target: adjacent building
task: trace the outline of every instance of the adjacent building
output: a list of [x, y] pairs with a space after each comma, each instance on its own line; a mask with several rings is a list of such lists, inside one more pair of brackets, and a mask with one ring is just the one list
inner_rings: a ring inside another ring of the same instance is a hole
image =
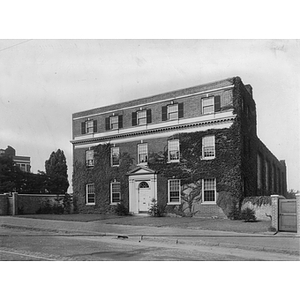
[[26, 172], [30, 172], [31, 168], [30, 159], [30, 157], [26, 156], [22, 156], [16, 155], [16, 151], [13, 147], [9, 146], [5, 149], [0, 149], [0, 155], [4, 155], [12, 157], [12, 158], [15, 163], [22, 171]]
[[73, 184], [74, 198], [79, 212], [88, 213], [106, 213], [112, 211], [117, 203], [122, 203], [128, 207], [130, 212], [137, 214], [147, 212], [154, 200], [160, 205], [166, 206], [167, 211], [179, 214], [189, 213], [204, 216], [227, 216], [229, 206], [240, 204], [244, 197], [260, 195], [286, 194], [286, 167], [284, 161], [279, 161], [258, 138], [257, 131], [256, 107], [250, 85], [244, 85], [239, 76], [227, 79], [126, 102], [75, 113], [72, 117], [73, 127], [73, 153], [74, 165]]

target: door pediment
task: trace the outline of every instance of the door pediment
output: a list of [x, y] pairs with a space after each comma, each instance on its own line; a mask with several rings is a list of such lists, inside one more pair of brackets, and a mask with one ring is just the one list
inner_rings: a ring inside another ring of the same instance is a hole
[[152, 174], [156, 174], [157, 172], [151, 169], [144, 166], [139, 166], [134, 169], [128, 172], [127, 175], [130, 176], [145, 174], [149, 175]]

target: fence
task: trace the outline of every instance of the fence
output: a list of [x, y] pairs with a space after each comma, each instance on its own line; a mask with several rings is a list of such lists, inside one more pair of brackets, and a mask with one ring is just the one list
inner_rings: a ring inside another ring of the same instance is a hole
[[[43, 194], [24, 194], [13, 193], [7, 194], [0, 195], [0, 215], [7, 215], [30, 214], [35, 214], [42, 211], [43, 208], [48, 205], [48, 206], [52, 207], [58, 204], [58, 203], [62, 204], [65, 195]], [[70, 213], [74, 212], [73, 211], [73, 206], [71, 200], [70, 207]]]

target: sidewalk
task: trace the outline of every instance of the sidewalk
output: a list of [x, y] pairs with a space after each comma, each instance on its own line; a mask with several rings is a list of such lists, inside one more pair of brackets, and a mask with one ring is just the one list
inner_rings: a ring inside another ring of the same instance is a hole
[[292, 233], [279, 233], [275, 235], [271, 233], [252, 234], [246, 233], [241, 233], [226, 231], [219, 231], [172, 227], [163, 227], [111, 224], [103, 223], [103, 221], [83, 222], [68, 221], [46, 220], [5, 216], [0, 218], [0, 228], [23, 229], [29, 230], [33, 233], [36, 231], [43, 231], [54, 234], [71, 235], [115, 236], [140, 237], [140, 239], [152, 239], [164, 243], [174, 243], [213, 246], [219, 246], [223, 247], [282, 253], [299, 256], [300, 245], [300, 241], [299, 237]]

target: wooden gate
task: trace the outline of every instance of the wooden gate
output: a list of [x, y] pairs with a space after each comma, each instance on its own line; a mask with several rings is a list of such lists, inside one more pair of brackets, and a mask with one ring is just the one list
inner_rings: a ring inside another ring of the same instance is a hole
[[296, 199], [279, 199], [279, 231], [284, 231], [297, 232], [297, 220], [296, 203]]

